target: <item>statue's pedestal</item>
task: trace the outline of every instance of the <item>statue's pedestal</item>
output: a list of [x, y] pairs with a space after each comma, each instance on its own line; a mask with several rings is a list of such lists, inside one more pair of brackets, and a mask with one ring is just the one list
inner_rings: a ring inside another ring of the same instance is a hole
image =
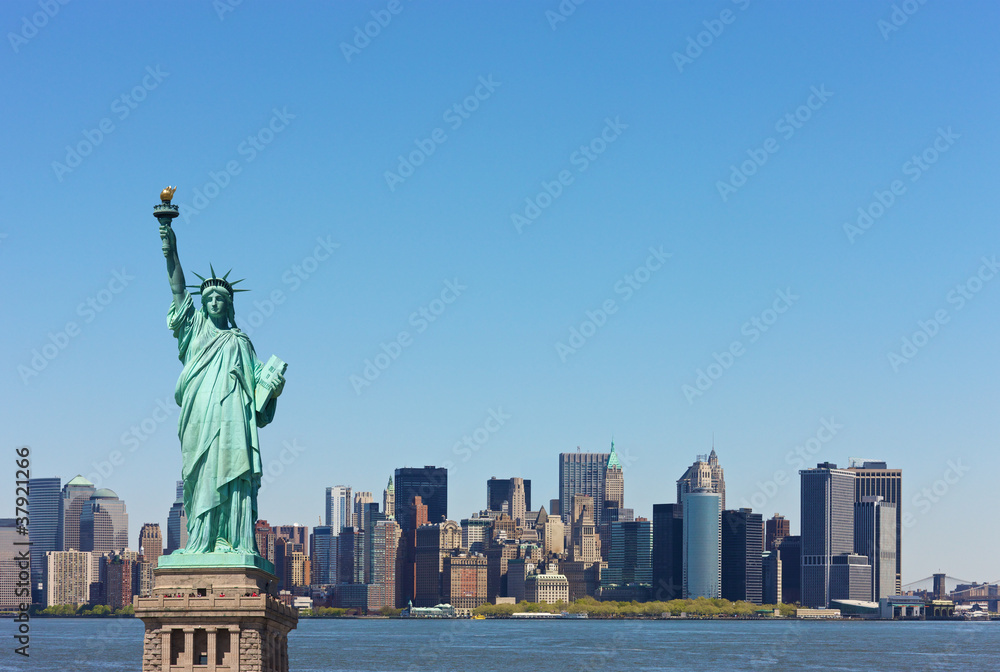
[[165, 556], [154, 572], [155, 579], [152, 597], [134, 599], [135, 614], [145, 623], [142, 672], [288, 672], [287, 634], [297, 625], [297, 612], [277, 599], [277, 577], [257, 566], [193, 566], [191, 555], [182, 562], [169, 562], [170, 556]]

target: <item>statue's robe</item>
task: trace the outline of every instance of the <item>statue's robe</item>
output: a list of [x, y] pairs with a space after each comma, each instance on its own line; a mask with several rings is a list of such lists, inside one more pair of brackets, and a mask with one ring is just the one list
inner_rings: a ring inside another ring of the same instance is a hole
[[188, 540], [183, 553], [199, 553], [233, 551], [258, 554], [254, 531], [257, 514], [257, 497], [262, 471], [257, 428], [270, 423], [277, 402], [273, 397], [259, 413], [254, 408], [254, 391], [262, 368], [248, 336], [236, 328], [219, 330], [203, 311], [195, 309], [191, 295], [186, 292], [180, 308], [171, 303], [167, 322], [178, 342], [179, 358], [185, 365], [176, 385], [175, 400], [180, 407], [179, 436], [182, 447], [184, 492], [183, 500], [187, 517]]

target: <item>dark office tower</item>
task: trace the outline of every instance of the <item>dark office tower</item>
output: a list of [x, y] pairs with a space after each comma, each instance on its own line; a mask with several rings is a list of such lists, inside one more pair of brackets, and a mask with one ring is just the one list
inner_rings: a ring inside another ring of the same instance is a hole
[[855, 474], [849, 470], [837, 468], [834, 463], [819, 463], [815, 469], [800, 470], [800, 510], [802, 548], [801, 563], [801, 602], [804, 607], [827, 607], [831, 599], [836, 599], [838, 590], [831, 592], [831, 570], [835, 556], [853, 553]]
[[168, 514], [167, 533], [167, 547], [165, 553], [169, 555], [174, 551], [186, 546], [188, 534], [187, 529], [187, 520], [183, 502], [183, 481], [176, 481], [176, 496], [173, 504], [170, 509]]
[[607, 568], [601, 572], [601, 587], [621, 587], [634, 585], [647, 586], [652, 585], [652, 523], [644, 518], [628, 522], [615, 522], [611, 524], [611, 549]]
[[373, 549], [372, 541], [375, 530], [375, 526], [377, 522], [386, 520], [385, 514], [379, 511], [379, 504], [376, 502], [369, 502], [361, 505], [361, 514], [365, 523], [364, 534], [363, 560], [364, 584], [370, 584], [372, 575]]
[[572, 499], [574, 495], [585, 495], [591, 498], [595, 504], [594, 519], [595, 526], [601, 523], [602, 505], [605, 499], [604, 487], [610, 453], [559, 453], [559, 510], [565, 523], [569, 525], [572, 521]]
[[758, 604], [762, 604], [762, 554], [763, 550], [762, 529], [762, 514], [753, 513], [748, 507], [737, 510], [727, 510], [722, 512], [721, 538], [722, 550], [722, 598], [732, 601], [744, 601]]
[[790, 525], [788, 519], [781, 515], [776, 513], [772, 518], [767, 520], [765, 524], [765, 550], [770, 551], [774, 550], [774, 546], [777, 541], [790, 535]]
[[80, 516], [84, 506], [88, 502], [95, 489], [95, 485], [78, 474], [62, 488], [63, 520], [63, 531], [62, 550], [80, 550]]
[[855, 502], [855, 525], [854, 534], [855, 552], [867, 557], [872, 569], [873, 584], [871, 588], [871, 596], [865, 599], [877, 602], [880, 598], [896, 595], [896, 505], [883, 501], [882, 496], [864, 496], [861, 502]]
[[553, 516], [561, 517], [561, 499], [549, 499], [550, 503], [548, 515]]
[[401, 468], [395, 470], [396, 518], [403, 532], [415, 530], [415, 520], [414, 497], [419, 496], [422, 502], [427, 508], [427, 520], [432, 523], [437, 523], [447, 519], [448, 495], [448, 478], [447, 469], [430, 466], [419, 468]]
[[862, 460], [854, 459], [848, 470], [853, 472], [856, 477], [854, 502], [861, 502], [865, 496], [881, 496], [886, 504], [894, 504], [896, 508], [896, 552], [895, 583], [892, 594], [899, 594], [902, 588], [901, 577], [902, 506], [902, 471], [898, 469], [888, 469], [886, 463], [882, 461]]
[[943, 600], [947, 598], [946, 581], [946, 575], [943, 573], [935, 573], [933, 576], [933, 599], [938, 600]]
[[444, 559], [459, 548], [461, 543], [461, 529], [453, 520], [423, 525], [416, 530], [415, 563], [415, 591], [413, 602], [415, 606], [430, 607], [448, 600], [442, 594], [443, 580], [442, 573], [444, 566]]
[[601, 555], [603, 560], [607, 561], [612, 548], [612, 525], [618, 522], [630, 522], [634, 521], [634, 510], [630, 508], [623, 508], [605, 507], [603, 513], [602, 522], [598, 530], [601, 547]]
[[722, 506], [725, 510], [725, 485], [723, 468], [719, 464], [718, 458], [713, 446], [712, 452], [707, 456], [699, 455], [694, 463], [685, 472], [677, 482], [677, 503], [683, 503], [683, 494], [698, 491], [716, 493], [720, 495]]
[[337, 545], [338, 537], [332, 534], [332, 526], [315, 526], [312, 531], [310, 542], [310, 560], [312, 564], [311, 571], [312, 583], [320, 585], [327, 585], [336, 584], [337, 558]]
[[46, 561], [45, 552], [63, 550], [62, 546], [64, 531], [63, 505], [61, 490], [61, 480], [57, 478], [30, 478], [28, 484], [29, 493], [27, 511], [29, 540], [32, 544], [30, 548], [32, 595], [32, 602], [41, 603], [44, 595], [43, 578]]
[[682, 598], [683, 590], [683, 510], [681, 504], [653, 504], [652, 539], [652, 581], [651, 596], [654, 601], [666, 601]]
[[508, 512], [516, 521], [515, 510], [520, 510], [520, 501], [515, 502], [521, 495], [515, 492], [515, 481], [520, 480], [523, 484], [523, 504], [525, 513], [531, 510], [531, 479], [499, 479], [492, 476], [487, 482], [487, 510], [498, 512], [503, 511], [503, 503], [507, 502]]
[[802, 545], [800, 535], [786, 537], [776, 543], [774, 552], [781, 564], [781, 574], [780, 578], [781, 594], [780, 602], [787, 604], [802, 603], [801, 594], [801, 557]]
[[397, 606], [404, 607], [414, 598], [415, 578], [414, 569], [416, 537], [416, 529], [428, 523], [428, 509], [420, 496], [413, 496], [409, 503], [397, 498], [397, 523], [399, 523], [398, 516], [404, 509], [412, 514], [412, 528], [404, 530], [400, 524], [400, 534], [399, 551], [397, 557], [397, 581], [398, 585], [397, 596], [398, 601]]
[[357, 527], [342, 527], [338, 540], [337, 584], [349, 584], [362, 583], [358, 580], [359, 572], [363, 576], [363, 567], [357, 568], [355, 560], [361, 556], [360, 550], [363, 546], [362, 533]]
[[141, 527], [138, 543], [139, 552], [143, 555], [143, 560], [151, 564], [155, 568], [159, 558], [162, 554], [163, 550], [163, 540], [161, 531], [158, 523], [146, 523]]

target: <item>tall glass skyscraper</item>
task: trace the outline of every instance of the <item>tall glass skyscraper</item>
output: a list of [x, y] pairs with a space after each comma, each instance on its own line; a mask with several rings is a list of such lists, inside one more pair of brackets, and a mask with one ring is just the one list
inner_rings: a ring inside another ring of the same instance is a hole
[[333, 535], [339, 536], [342, 527], [354, 527], [352, 490], [350, 486], [339, 485], [326, 488], [326, 516], [325, 525], [331, 527]]
[[699, 597], [714, 598], [721, 598], [721, 497], [719, 493], [697, 490], [695, 491], [682, 493], [683, 519], [684, 589], [684, 598], [691, 599]]
[[901, 573], [902, 511], [902, 469], [889, 469], [884, 461], [864, 460], [852, 459], [852, 465], [847, 469], [855, 474], [855, 503], [862, 502], [865, 496], [880, 496], [886, 504], [895, 505], [895, 536], [895, 580], [892, 594], [899, 594], [902, 588]]
[[845, 554], [851, 555], [854, 550], [854, 518], [855, 474], [845, 469], [838, 469], [836, 464], [827, 462], [818, 464], [816, 469], [800, 470], [801, 577], [801, 602], [804, 607], [827, 607], [831, 598], [831, 569], [834, 557]]
[[62, 491], [63, 513], [63, 533], [62, 550], [80, 550], [80, 519], [83, 508], [88, 504], [91, 497], [95, 490], [95, 485], [79, 474], [63, 487]]
[[44, 598], [42, 584], [45, 568], [45, 553], [49, 551], [58, 551], [63, 550], [62, 546], [64, 530], [63, 504], [60, 478], [30, 478], [29, 483], [28, 529], [31, 545], [30, 555], [31, 561], [32, 601], [40, 604]]
[[683, 509], [681, 504], [653, 504], [652, 592], [652, 599], [658, 601], [666, 601], [682, 598], [683, 592]]
[[758, 604], [762, 603], [762, 582], [763, 520], [761, 514], [753, 513], [748, 507], [737, 510], [724, 510], [722, 514], [722, 597], [731, 601], [744, 601]]
[[183, 480], [176, 481], [176, 496], [173, 504], [170, 509], [168, 514], [167, 533], [167, 546], [165, 552], [168, 555], [174, 551], [185, 547], [187, 542], [187, 520], [183, 502]]
[[427, 506], [427, 522], [438, 523], [447, 519], [448, 494], [448, 476], [447, 469], [433, 466], [426, 466], [422, 468], [405, 468], [395, 469], [395, 498], [396, 518], [403, 533], [415, 530], [415, 516], [414, 497], [419, 495], [423, 504]]
[[119, 551], [128, 547], [128, 516], [124, 501], [120, 500], [115, 492], [105, 487], [95, 491], [90, 500], [90, 505], [85, 507], [81, 513], [81, 551], [94, 551], [96, 555], [113, 551]]
[[644, 518], [636, 521], [611, 522], [611, 545], [607, 570], [602, 571], [601, 582], [602, 586], [652, 585], [652, 523]]

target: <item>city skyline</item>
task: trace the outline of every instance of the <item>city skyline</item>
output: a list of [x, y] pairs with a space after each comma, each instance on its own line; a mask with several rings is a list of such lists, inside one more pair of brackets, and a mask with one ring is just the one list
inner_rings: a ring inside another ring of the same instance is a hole
[[[395, 468], [449, 465], [449, 514], [466, 515], [485, 507], [484, 482], [491, 477], [531, 479], [534, 508], [558, 495], [557, 453], [606, 452], [613, 437], [626, 477], [626, 506], [649, 518], [654, 504], [674, 501], [675, 481], [694, 457], [715, 447], [726, 463], [726, 507], [787, 516], [798, 532], [799, 469], [878, 457], [907, 475], [900, 508], [904, 582], [936, 573], [991, 581], [1000, 542], [986, 537], [973, 553], [956, 541], [983, 535], [968, 511], [988, 509], [989, 475], [1000, 470], [996, 447], [1000, 368], [996, 350], [1000, 240], [993, 206], [1000, 136], [994, 31], [1000, 12], [995, 4], [925, 5], [889, 31], [893, 2], [783, 5], [724, 0], [717, 5], [585, 3], [553, 23], [556, 4], [408, 4], [384, 26], [385, 2], [302, 6], [242, 3], [220, 17], [209, 3], [181, 3], [166, 13], [146, 4], [110, 14], [70, 2], [25, 38], [38, 2], [16, 0], [0, 6], [0, 24], [18, 38], [0, 53], [10, 95], [0, 101], [8, 179], [0, 237], [0, 279], [10, 288], [4, 304], [4, 445], [30, 445], [32, 478], [81, 476], [126, 500], [132, 525], [165, 520], [181, 470], [174, 391], [181, 368], [165, 318], [171, 295], [152, 209], [163, 186], [177, 184], [175, 233], [186, 270], [206, 274], [213, 266], [245, 279], [234, 312], [263, 361], [273, 353], [289, 364], [276, 418], [260, 435], [265, 477], [259, 500], [261, 518], [313, 525], [324, 513], [324, 489], [343, 482], [377, 497]], [[150, 24], [187, 45], [149, 38]]]

